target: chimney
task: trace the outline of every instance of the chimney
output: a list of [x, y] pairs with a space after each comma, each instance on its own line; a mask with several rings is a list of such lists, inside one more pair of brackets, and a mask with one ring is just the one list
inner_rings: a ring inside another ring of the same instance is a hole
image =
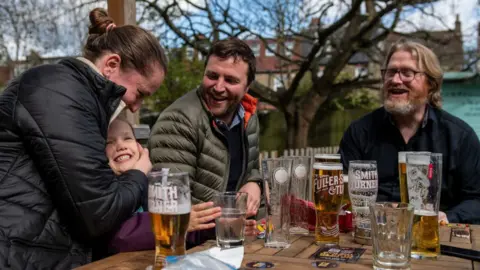
[[457, 33], [461, 33], [461, 23], [459, 18], [459, 14], [456, 14], [455, 28], [455, 32]]

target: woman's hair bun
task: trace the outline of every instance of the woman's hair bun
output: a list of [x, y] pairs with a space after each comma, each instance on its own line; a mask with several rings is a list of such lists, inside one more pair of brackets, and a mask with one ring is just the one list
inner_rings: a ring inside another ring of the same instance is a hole
[[89, 27], [89, 34], [96, 34], [100, 35], [104, 34], [107, 30], [107, 26], [114, 22], [114, 20], [110, 17], [109, 17], [108, 13], [105, 9], [101, 8], [96, 8], [91, 11], [89, 15], [90, 23], [91, 23]]

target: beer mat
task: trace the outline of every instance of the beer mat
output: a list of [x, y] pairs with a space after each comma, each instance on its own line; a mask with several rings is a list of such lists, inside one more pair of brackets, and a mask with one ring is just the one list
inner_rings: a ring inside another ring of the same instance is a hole
[[250, 268], [259, 269], [274, 268], [274, 264], [270, 262], [262, 261], [253, 261], [246, 264], [249, 270]]
[[339, 265], [335, 262], [321, 261], [314, 261], [313, 263], [312, 261], [312, 266], [318, 268], [337, 268], [338, 266]]
[[452, 228], [451, 230], [453, 238], [454, 237], [465, 238], [469, 239], [470, 237], [470, 228], [466, 227], [468, 228]]
[[354, 263], [358, 261], [358, 260], [365, 251], [365, 248], [353, 248], [334, 246], [332, 247], [321, 247], [314, 253], [312, 255], [309, 259], [319, 260], [336, 261], [348, 263]]

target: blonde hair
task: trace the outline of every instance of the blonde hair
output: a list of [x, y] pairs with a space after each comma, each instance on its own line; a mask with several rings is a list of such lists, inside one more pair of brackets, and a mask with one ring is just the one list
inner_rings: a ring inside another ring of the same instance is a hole
[[393, 54], [398, 51], [404, 51], [409, 52], [416, 58], [419, 69], [424, 72], [427, 76], [430, 87], [428, 97], [428, 101], [431, 106], [435, 108], [442, 108], [441, 88], [443, 80], [443, 72], [440, 65], [439, 61], [437, 57], [432, 50], [425, 46], [417, 42], [411, 41], [404, 39], [402, 39], [397, 42], [391, 46], [384, 63], [384, 68], [386, 68]]

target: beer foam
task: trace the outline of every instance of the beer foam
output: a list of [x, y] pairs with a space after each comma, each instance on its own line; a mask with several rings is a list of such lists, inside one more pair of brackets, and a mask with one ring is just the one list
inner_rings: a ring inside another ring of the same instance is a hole
[[324, 159], [339, 160], [340, 158], [340, 154], [318, 154], [314, 155], [314, 158], [317, 159]]
[[343, 164], [339, 163], [314, 163], [313, 166], [314, 169], [319, 170], [342, 170], [343, 172]]
[[415, 165], [429, 165], [430, 163], [430, 158], [431, 160], [430, 154], [422, 154], [418, 155], [409, 155], [408, 158], [408, 164]]
[[402, 152], [398, 152], [398, 157], [399, 163], [406, 163], [406, 155], [409, 154], [430, 154], [430, 152], [424, 151], [425, 152], [419, 151], [420, 152], [412, 151], [400, 151]]
[[188, 204], [177, 205], [177, 211], [174, 212], [170, 211], [164, 211], [164, 208], [158, 207], [152, 206], [154, 207], [150, 207], [150, 204], [148, 211], [152, 213], [161, 214], [167, 214], [171, 215], [176, 214], [186, 214], [191, 212], [191, 206], [192, 205]]
[[411, 153], [415, 153], [413, 152], [398, 152], [398, 162], [401, 163], [406, 163], [406, 155]]
[[355, 170], [362, 169], [372, 169], [372, 166], [376, 166], [376, 161], [372, 160], [364, 160], [362, 161], [359, 160], [355, 161], [350, 161], [349, 166], [349, 168], [354, 168]]
[[426, 210], [414, 210], [414, 214], [420, 216], [435, 216], [437, 215], [434, 211]]

